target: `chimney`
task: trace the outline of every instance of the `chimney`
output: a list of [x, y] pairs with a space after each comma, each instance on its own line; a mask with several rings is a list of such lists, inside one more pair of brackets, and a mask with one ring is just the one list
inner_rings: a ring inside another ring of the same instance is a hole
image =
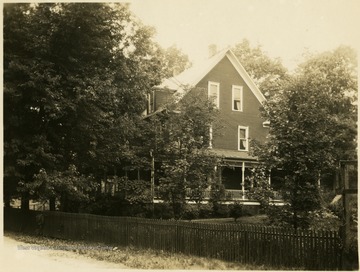
[[209, 58], [213, 57], [217, 52], [217, 45], [215, 44], [210, 44], [208, 47]]

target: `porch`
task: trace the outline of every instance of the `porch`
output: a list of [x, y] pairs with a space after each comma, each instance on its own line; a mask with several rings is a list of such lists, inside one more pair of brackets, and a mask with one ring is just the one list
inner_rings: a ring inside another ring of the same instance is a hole
[[[223, 202], [232, 202], [237, 201], [242, 202], [245, 204], [249, 204], [258, 205], [259, 203], [255, 200], [248, 197], [248, 190], [243, 191], [241, 190], [233, 190], [225, 189], [225, 193], [223, 198], [220, 200]], [[202, 194], [201, 198], [203, 202], [208, 202], [211, 196], [211, 189], [207, 189], [202, 192]], [[274, 191], [274, 198], [269, 201], [271, 201], [276, 204], [276, 203], [281, 204], [282, 202], [281, 196], [278, 192]], [[155, 186], [154, 197], [154, 201], [157, 202], [161, 201], [161, 199], [158, 188], [156, 187]], [[186, 193], [186, 197], [189, 201], [190, 202], [194, 199], [193, 196], [193, 192], [191, 189], [187, 189]]]

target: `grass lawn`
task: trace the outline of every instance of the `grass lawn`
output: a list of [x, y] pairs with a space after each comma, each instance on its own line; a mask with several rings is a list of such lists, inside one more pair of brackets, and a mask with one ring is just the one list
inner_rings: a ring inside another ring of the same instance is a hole
[[100, 250], [86, 249], [87, 248], [106, 248], [105, 244], [55, 239], [37, 236], [33, 236], [11, 232], [6, 232], [3, 234], [25, 244], [33, 244], [50, 248], [61, 248], [58, 252], [72, 251], [76, 254], [81, 254], [98, 260], [121, 264], [133, 269], [165, 269], [188, 270], [275, 270], [270, 267], [259, 266], [243, 264], [232, 262], [227, 262], [214, 259], [190, 256], [179, 254], [172, 254], [165, 252], [152, 250], [131, 248], [132, 247], [123, 247]]

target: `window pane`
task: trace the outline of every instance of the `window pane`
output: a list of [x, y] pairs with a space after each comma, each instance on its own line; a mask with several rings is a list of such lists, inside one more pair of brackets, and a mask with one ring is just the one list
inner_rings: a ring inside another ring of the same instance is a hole
[[209, 87], [209, 100], [213, 102], [218, 106], [218, 96], [219, 86], [216, 84], [211, 84], [210, 82]]
[[246, 150], [246, 140], [244, 139], [240, 139], [240, 150]]
[[240, 137], [241, 139], [245, 139], [246, 137], [246, 130], [244, 129], [240, 129]]
[[242, 104], [241, 106], [242, 100], [242, 95], [241, 88], [240, 88], [233, 86], [232, 93], [233, 91], [233, 110], [236, 110], [241, 111], [242, 109]]
[[211, 97], [214, 96], [216, 97], [217, 95], [217, 88], [218, 90], [217, 85], [212, 85], [214, 84], [210, 85], [210, 89], [209, 94]]
[[240, 100], [241, 96], [240, 91], [240, 89], [236, 88], [234, 88], [234, 92], [233, 97], [234, 95], [234, 100]]

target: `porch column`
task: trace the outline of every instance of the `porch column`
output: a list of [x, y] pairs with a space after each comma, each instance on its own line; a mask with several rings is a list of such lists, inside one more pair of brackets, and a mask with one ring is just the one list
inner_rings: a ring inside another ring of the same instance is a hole
[[151, 162], [151, 195], [152, 201], [154, 204], [155, 191], [154, 193], [155, 173], [155, 164], [154, 157], [152, 149], [150, 152]]
[[242, 184], [241, 182], [242, 188], [242, 199], [245, 199], [245, 162], [242, 162]]

